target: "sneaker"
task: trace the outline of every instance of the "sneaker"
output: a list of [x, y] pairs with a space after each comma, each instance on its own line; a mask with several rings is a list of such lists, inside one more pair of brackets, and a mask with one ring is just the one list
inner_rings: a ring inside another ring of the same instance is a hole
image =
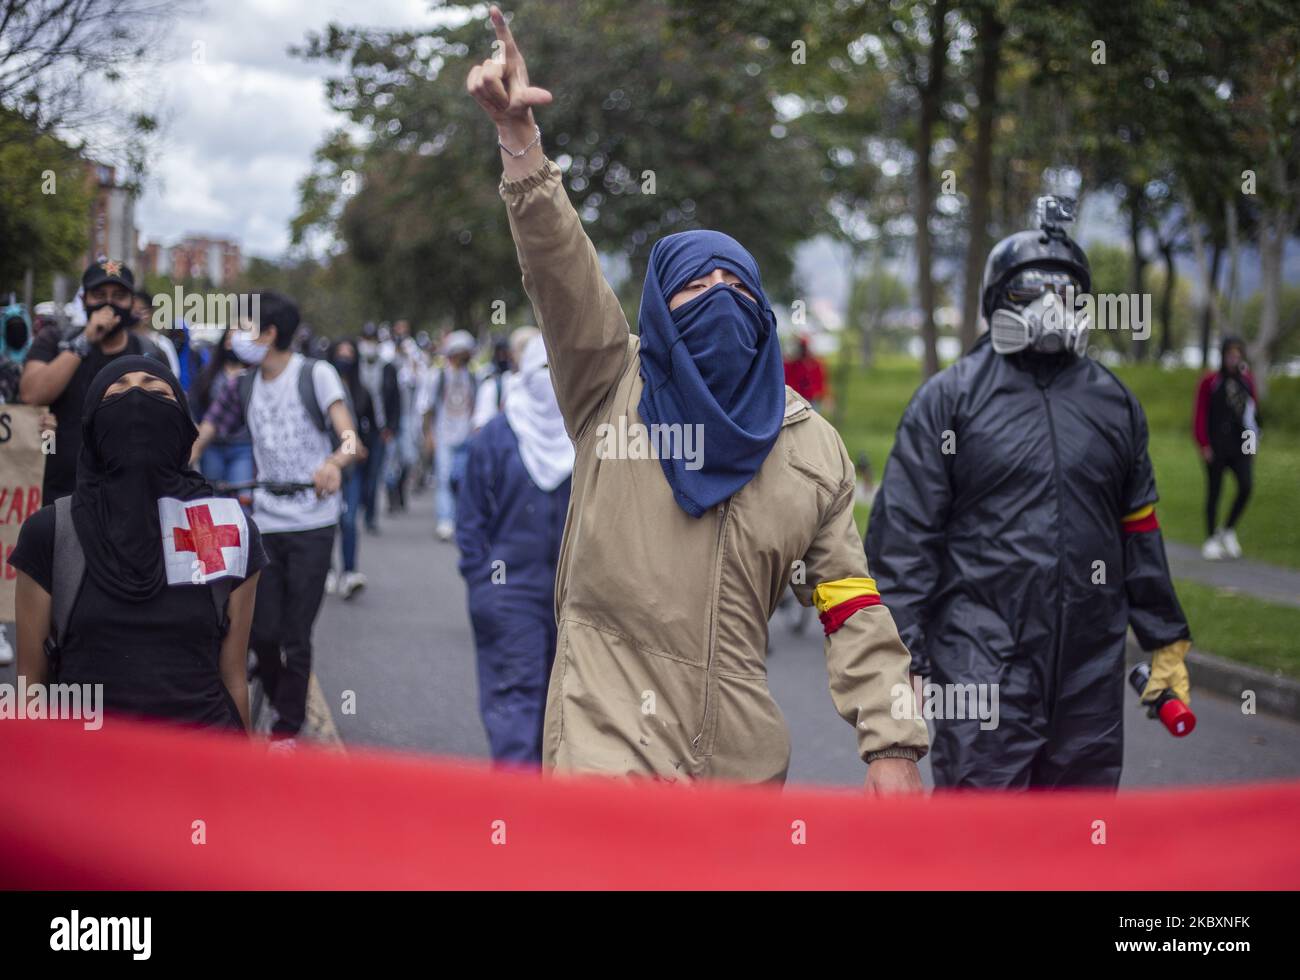
[[15, 656], [13, 648], [10, 644], [6, 632], [2, 626], [0, 626], [0, 666], [6, 666], [14, 662]]
[[454, 524], [450, 521], [443, 520], [438, 523], [436, 529], [436, 535], [440, 541], [450, 541], [454, 533]]
[[1224, 559], [1226, 555], [1220, 533], [1216, 533], [1205, 541], [1201, 553], [1204, 560], [1211, 561], [1216, 561]]
[[325, 593], [329, 595], [335, 595], [338, 590], [338, 575], [334, 569], [330, 569], [327, 573], [325, 584]]
[[354, 571], [343, 574], [340, 586], [339, 593], [344, 600], [349, 600], [359, 591], [365, 587], [367, 582], [365, 575], [362, 573]]
[[1235, 532], [1231, 527], [1220, 531], [1220, 539], [1224, 550], [1227, 556], [1232, 559], [1240, 559], [1242, 556], [1242, 550]]

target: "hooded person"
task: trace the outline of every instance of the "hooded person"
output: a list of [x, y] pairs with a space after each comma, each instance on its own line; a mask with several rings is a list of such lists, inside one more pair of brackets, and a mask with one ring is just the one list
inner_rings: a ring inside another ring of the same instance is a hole
[[651, 250], [635, 337], [564, 187], [560, 169], [545, 157], [531, 107], [549, 101], [549, 93], [529, 85], [522, 55], [498, 9], [490, 11], [506, 59], [473, 68], [467, 88], [497, 126], [505, 175], [500, 188], [529, 298], [543, 334], [557, 401], [575, 452], [571, 501], [556, 574], [557, 653], [549, 684], [542, 748], [543, 764], [554, 770], [649, 776], [668, 781], [720, 778], [750, 782], [783, 781], [790, 765], [790, 735], [766, 682], [767, 625], [786, 587], [821, 613], [831, 694], [837, 712], [853, 727], [870, 786], [881, 791], [921, 789], [915, 762], [928, 748], [924, 721], [891, 710], [911, 703], [907, 654], [869, 574], [853, 520], [854, 468], [836, 431], [785, 384], [774, 316], [753, 257], [737, 241], [717, 231], [688, 231], [662, 238]]
[[[1255, 381], [1245, 362], [1246, 348], [1240, 337], [1226, 336], [1221, 341], [1219, 370], [1206, 373], [1199, 383], [1193, 413], [1193, 435], [1206, 466], [1207, 478], [1206, 515], [1207, 538], [1202, 548], [1202, 557], [1207, 560], [1236, 559], [1243, 556], [1235, 528], [1251, 495], [1253, 460], [1258, 448], [1259, 420]], [[1225, 470], [1232, 472], [1237, 482], [1237, 491], [1224, 525], [1218, 525], [1219, 499]]]
[[15, 402], [18, 397], [22, 368], [33, 340], [33, 332], [31, 319], [24, 304], [13, 302], [0, 310], [0, 403]]
[[932, 759], [935, 786], [989, 788], [1117, 786], [1122, 771], [1126, 636], [1130, 625], [1143, 649], [1153, 652], [1152, 679], [1142, 696], [1148, 702], [1169, 688], [1188, 701], [1186, 657], [1190, 634], [1170, 579], [1155, 507], [1158, 498], [1142, 407], [1131, 392], [1087, 351], [1087, 309], [1073, 304], [1091, 288], [1087, 257], [1043, 204], [1040, 230], [1019, 232], [998, 243], [987, 258], [982, 307], [990, 328], [964, 357], [920, 386], [904, 412], [872, 506], [865, 543], [869, 559], [913, 657], [912, 671], [926, 678], [925, 704], [955, 706], [934, 716]]
[[[245, 662], [258, 573], [267, 561], [256, 529], [233, 500], [215, 497], [208, 481], [187, 465], [196, 431], [178, 381], [159, 360], [130, 355], [107, 364], [88, 386], [74, 494], [38, 511], [23, 525], [11, 561], [18, 572], [19, 670], [31, 683], [51, 676], [61, 683], [101, 685], [107, 710], [207, 727], [246, 729], [248, 714]], [[70, 552], [81, 556], [82, 569], [66, 557]], [[47, 661], [46, 639], [57, 656]]]
[[459, 569], [465, 581], [477, 656], [481, 714], [494, 761], [536, 765], [542, 761], [542, 739], [547, 683], [555, 655], [557, 634], [553, 606], [555, 577], [569, 499], [575, 452], [553, 391], [543, 338], [536, 336], [525, 348], [518, 370], [509, 376], [503, 410], [469, 440], [465, 474], [457, 492], [456, 541], [460, 552]]

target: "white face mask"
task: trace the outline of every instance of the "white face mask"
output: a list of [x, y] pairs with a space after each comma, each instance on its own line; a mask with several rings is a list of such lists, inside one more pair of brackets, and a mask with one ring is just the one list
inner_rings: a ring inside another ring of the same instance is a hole
[[1067, 310], [1064, 303], [1056, 293], [1048, 291], [1028, 305], [1022, 312], [1006, 309], [995, 310], [990, 319], [991, 344], [998, 354], [1011, 354], [1028, 349], [1047, 354], [1067, 352], [1082, 356], [1086, 351], [1090, 321], [1086, 312], [1081, 313]]
[[233, 334], [231, 342], [232, 351], [240, 361], [253, 366], [260, 365], [265, 358], [269, 346], [255, 342], [249, 333], [241, 330]]

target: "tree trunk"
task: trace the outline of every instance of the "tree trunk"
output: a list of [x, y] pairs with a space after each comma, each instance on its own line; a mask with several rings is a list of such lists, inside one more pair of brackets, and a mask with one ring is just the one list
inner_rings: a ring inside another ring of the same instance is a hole
[[1280, 293], [1282, 278], [1282, 262], [1289, 219], [1284, 207], [1274, 206], [1267, 209], [1262, 216], [1259, 239], [1261, 282], [1261, 308], [1257, 334], [1250, 346], [1250, 359], [1260, 399], [1267, 393], [1273, 351], [1279, 331]]
[[990, 206], [993, 130], [996, 113], [997, 84], [1004, 27], [993, 4], [988, 3], [981, 7], [978, 31], [980, 58], [977, 92], [976, 136], [970, 193], [969, 234], [965, 265], [961, 343], [962, 351], [969, 351], [978, 335], [983, 264], [989, 247], [988, 232]]
[[1222, 243], [1215, 241], [1208, 279], [1204, 306], [1202, 311], [1201, 338], [1202, 368], [1207, 370], [1210, 366], [1210, 354], [1211, 338], [1218, 323], [1218, 308], [1217, 283], [1224, 249]]
[[[1131, 255], [1131, 268], [1130, 293], [1133, 298], [1139, 298], [1144, 292], [1144, 276], [1146, 260], [1142, 253], [1140, 240], [1143, 223], [1143, 214], [1142, 203], [1143, 189], [1139, 186], [1129, 186], [1128, 193], [1129, 227]], [[1136, 360], [1144, 360], [1148, 349], [1146, 342], [1138, 339], [1134, 336], [1131, 342], [1131, 351]], [[1132, 313], [1130, 313], [1130, 322], [1124, 326], [1132, 332]]]
[[1228, 331], [1238, 335], [1241, 329], [1240, 322], [1240, 238], [1238, 228], [1238, 213], [1235, 198], [1229, 197], [1225, 202], [1225, 224], [1227, 235], [1229, 254], [1229, 264], [1226, 294], [1226, 308]]
[[916, 197], [914, 213], [917, 239], [918, 288], [922, 317], [920, 331], [923, 348], [923, 372], [927, 378], [939, 370], [935, 316], [935, 292], [931, 266], [932, 260], [932, 243], [929, 222], [933, 201], [931, 158], [934, 126], [937, 120], [946, 61], [946, 39], [945, 22], [948, 0], [936, 0], [931, 16], [928, 76], [920, 89], [920, 115], [916, 147]]
[[1174, 244], [1172, 240], [1159, 242], [1165, 268], [1165, 278], [1160, 305], [1161, 337], [1159, 345], [1159, 354], [1162, 358], [1172, 350], [1172, 304], [1176, 281], [1176, 267], [1174, 259]]

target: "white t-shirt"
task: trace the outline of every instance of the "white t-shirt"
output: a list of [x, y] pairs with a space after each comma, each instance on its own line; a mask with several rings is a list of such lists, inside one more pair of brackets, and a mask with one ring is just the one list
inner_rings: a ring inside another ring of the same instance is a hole
[[[259, 480], [310, 483], [315, 472], [332, 452], [330, 434], [317, 429], [299, 397], [298, 384], [299, 375], [306, 362], [300, 354], [295, 353], [284, 370], [272, 381], [266, 381], [259, 370], [254, 381], [247, 415]], [[290, 495], [276, 495], [259, 489], [254, 492], [254, 517], [261, 533], [301, 531], [325, 527], [337, 523], [341, 514], [341, 495], [337, 492], [319, 500], [312, 489]], [[318, 405], [328, 421], [330, 405], [344, 398], [343, 384], [335, 368], [325, 361], [315, 361], [312, 380]]]
[[447, 366], [430, 374], [418, 400], [421, 412], [432, 411], [435, 442], [440, 446], [449, 448], [464, 443], [472, 433], [475, 392], [473, 376], [467, 368], [458, 369]]

